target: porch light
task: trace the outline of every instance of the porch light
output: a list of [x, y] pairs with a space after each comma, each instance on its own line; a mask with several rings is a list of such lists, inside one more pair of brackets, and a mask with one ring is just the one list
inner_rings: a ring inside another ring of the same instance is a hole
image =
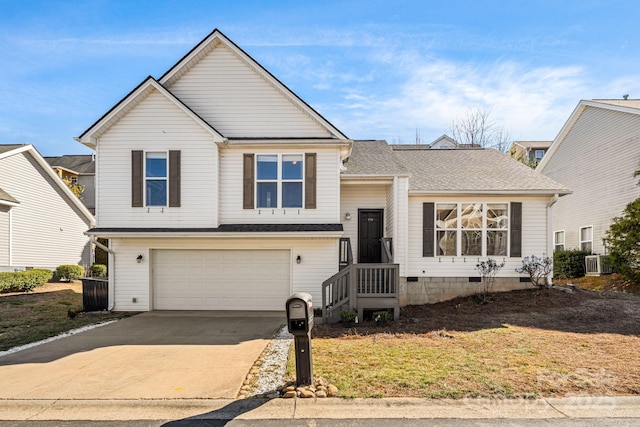
[[351, 220], [351, 215], [348, 211], [347, 213], [345, 213], [344, 219], [347, 220]]
[[296, 258], [296, 263], [299, 264], [301, 263], [301, 257], [299, 254]]
[[136, 259], [137, 261], [137, 263], [141, 263], [143, 259], [143, 255], [141, 254], [139, 254]]

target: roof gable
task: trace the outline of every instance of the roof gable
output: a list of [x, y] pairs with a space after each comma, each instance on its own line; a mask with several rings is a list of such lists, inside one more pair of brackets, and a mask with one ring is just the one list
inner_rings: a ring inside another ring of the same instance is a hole
[[634, 99], [630, 100], [581, 100], [576, 107], [569, 118], [565, 123], [549, 148], [547, 152], [535, 169], [542, 172], [554, 154], [578, 121], [582, 116], [587, 108], [596, 108], [614, 111], [636, 115], [640, 115], [640, 100]]
[[95, 222], [94, 217], [79, 199], [73, 193], [62, 180], [54, 171], [46, 161], [34, 147], [29, 144], [17, 146], [11, 150], [4, 151], [0, 151], [0, 160], [19, 154], [23, 153], [32, 157], [40, 167], [40, 168], [64, 194], [69, 202], [74, 205], [85, 218], [90, 225], [93, 226]]
[[256, 61], [219, 31], [215, 30], [202, 41], [160, 78], [159, 82], [207, 121], [212, 124], [230, 139], [263, 138], [314, 138], [347, 139], [345, 135], [312, 108]]
[[226, 140], [218, 131], [200, 117], [188, 107], [156, 81], [153, 77], [149, 76], [138, 86], [81, 135], [74, 139], [93, 149], [96, 148], [97, 139], [108, 130], [123, 117], [151, 93], [156, 90], [159, 93], [190, 117], [199, 125], [211, 134], [216, 143], [221, 143]]
[[458, 146], [457, 142], [447, 135], [445, 134], [440, 137], [431, 143], [429, 146], [432, 149], [454, 149]]

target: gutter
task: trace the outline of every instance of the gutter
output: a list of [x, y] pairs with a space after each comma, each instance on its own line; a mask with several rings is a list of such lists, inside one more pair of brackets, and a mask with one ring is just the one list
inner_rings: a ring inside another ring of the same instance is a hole
[[90, 235], [90, 242], [94, 244], [101, 249], [109, 253], [108, 262], [108, 270], [110, 273], [108, 277], [108, 298], [109, 304], [107, 308], [108, 311], [112, 311], [114, 307], [115, 303], [115, 257], [116, 253], [110, 248], [97, 241], [95, 235]]

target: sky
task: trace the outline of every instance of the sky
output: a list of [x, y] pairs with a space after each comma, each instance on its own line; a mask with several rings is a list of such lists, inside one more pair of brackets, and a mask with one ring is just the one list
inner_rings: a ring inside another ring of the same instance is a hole
[[0, 144], [32, 144], [45, 156], [91, 153], [89, 149], [74, 140], [149, 75], [158, 78], [216, 27], [351, 139], [385, 139], [391, 143], [415, 143], [417, 134], [422, 143], [429, 143], [450, 132], [452, 123], [475, 109], [489, 110], [491, 120], [506, 131], [512, 140], [553, 140], [581, 99], [640, 98], [640, 2], [633, 0], [547, 0], [352, 1], [348, 0], [305, 1], [227, 0], [96, 0], [77, 1], [0, 0]]

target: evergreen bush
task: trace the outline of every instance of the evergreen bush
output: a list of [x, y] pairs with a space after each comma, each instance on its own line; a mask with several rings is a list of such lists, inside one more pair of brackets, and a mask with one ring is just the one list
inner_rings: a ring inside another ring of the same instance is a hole
[[71, 281], [79, 279], [85, 275], [85, 271], [83, 267], [79, 265], [61, 265], [56, 268], [56, 275], [60, 280]]
[[584, 251], [577, 249], [572, 249], [568, 250], [563, 250], [555, 251], [553, 257], [553, 267], [554, 277], [562, 279], [565, 278], [569, 279], [581, 277], [585, 275], [585, 257], [592, 254], [590, 251]]

